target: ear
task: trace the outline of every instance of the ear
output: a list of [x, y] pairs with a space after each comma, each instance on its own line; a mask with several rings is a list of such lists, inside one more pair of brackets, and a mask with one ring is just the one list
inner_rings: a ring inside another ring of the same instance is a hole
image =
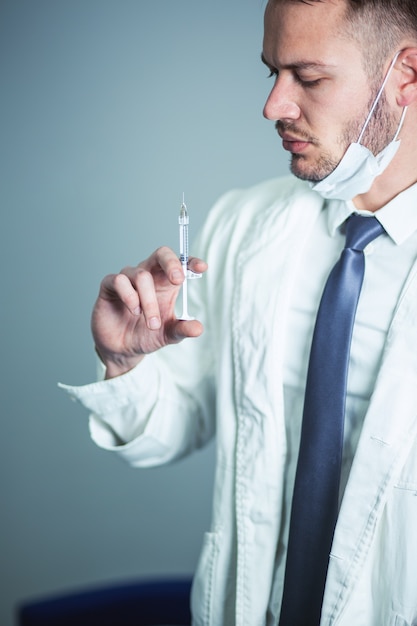
[[397, 93], [396, 100], [398, 105], [403, 107], [411, 104], [417, 101], [417, 47], [407, 47], [401, 51], [395, 64], [395, 68], [401, 73], [397, 87]]

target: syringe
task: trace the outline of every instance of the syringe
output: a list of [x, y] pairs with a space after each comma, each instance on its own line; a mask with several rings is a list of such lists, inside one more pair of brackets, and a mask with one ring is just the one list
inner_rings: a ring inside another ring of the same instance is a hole
[[188, 273], [189, 246], [188, 241], [188, 234], [189, 218], [186, 205], [184, 199], [184, 193], [178, 220], [179, 224], [180, 254], [180, 258], [185, 278], [182, 287], [182, 314], [179, 319], [188, 320], [195, 319], [188, 315], [188, 287], [187, 283]]
[[186, 320], [196, 319], [188, 314], [188, 286], [187, 281], [191, 278], [200, 278], [202, 274], [193, 272], [188, 269], [189, 253], [189, 243], [188, 235], [189, 217], [183, 194], [183, 198], [178, 219], [179, 227], [180, 251], [180, 259], [184, 274], [185, 279], [182, 285], [182, 313], [179, 319]]

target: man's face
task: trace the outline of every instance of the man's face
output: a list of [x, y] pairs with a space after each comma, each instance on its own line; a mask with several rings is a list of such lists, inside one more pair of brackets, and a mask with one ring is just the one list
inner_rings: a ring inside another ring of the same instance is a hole
[[[364, 69], [362, 53], [357, 42], [340, 34], [346, 5], [344, 0], [306, 3], [270, 0], [266, 8], [263, 53], [263, 59], [275, 77], [275, 82], [264, 108], [264, 117], [276, 121], [276, 128], [283, 141], [283, 147], [291, 153], [291, 170], [299, 178], [314, 181], [321, 180], [335, 169], [350, 143], [357, 140], [378, 89], [372, 86]], [[361, 142], [376, 155], [393, 138], [398, 122], [383, 95]]]

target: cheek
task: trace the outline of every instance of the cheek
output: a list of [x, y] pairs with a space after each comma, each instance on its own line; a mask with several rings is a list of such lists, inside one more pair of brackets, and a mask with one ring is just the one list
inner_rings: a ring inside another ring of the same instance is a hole
[[316, 137], [320, 145], [330, 153], [334, 153], [347, 148], [348, 144], [357, 140], [358, 137], [367, 115], [367, 111], [357, 106], [357, 102], [352, 102], [352, 93], [342, 94], [341, 97], [335, 98], [328, 97], [328, 98], [312, 101], [309, 106], [304, 108], [304, 117], [312, 134]]

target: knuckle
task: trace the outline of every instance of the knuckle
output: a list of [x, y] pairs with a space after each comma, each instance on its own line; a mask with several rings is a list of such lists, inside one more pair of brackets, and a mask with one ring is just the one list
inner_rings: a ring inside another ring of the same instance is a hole
[[100, 287], [102, 289], [106, 289], [111, 285], [114, 283], [115, 274], [108, 274], [101, 280]]
[[157, 259], [161, 266], [166, 268], [166, 267], [178, 262], [178, 257], [174, 251], [170, 248], [166, 246], [161, 246], [156, 252]]
[[140, 268], [135, 273], [133, 280], [134, 284], [137, 289], [144, 289], [149, 288], [150, 285], [153, 285], [153, 277], [150, 271]]
[[172, 251], [168, 246], [164, 245], [159, 247], [158, 247], [156, 251], [155, 252], [156, 255], [160, 256], [164, 256], [168, 255], [172, 253]]
[[116, 290], [118, 290], [122, 289], [126, 287], [127, 281], [127, 275], [124, 273], [120, 272], [119, 274], [114, 275], [113, 279], [113, 283]]

